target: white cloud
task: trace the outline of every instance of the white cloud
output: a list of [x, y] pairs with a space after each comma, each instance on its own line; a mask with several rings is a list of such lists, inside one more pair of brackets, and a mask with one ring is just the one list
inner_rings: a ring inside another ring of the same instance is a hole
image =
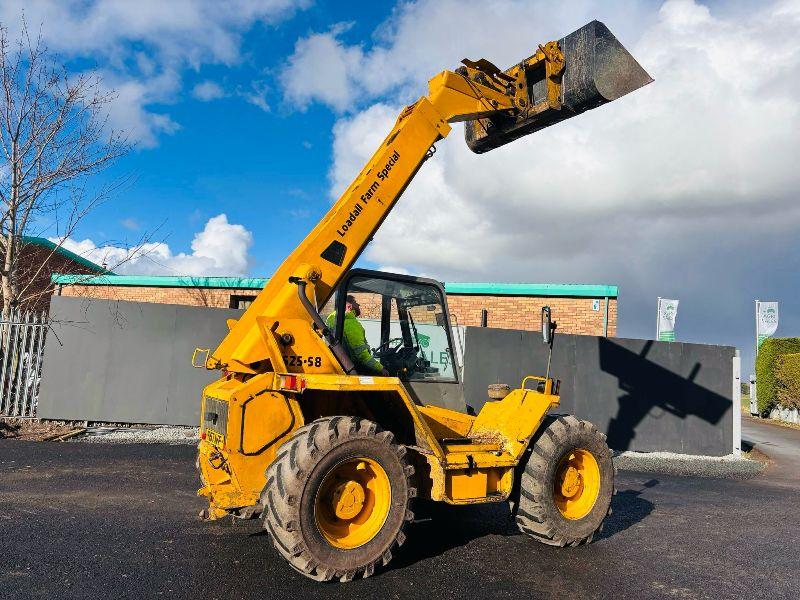
[[[646, 2], [602, 2], [598, 0], [575, 3], [555, 3], [544, 0], [499, 0], [488, 4], [481, 0], [421, 0], [399, 4], [390, 19], [377, 30], [371, 45], [349, 45], [341, 39], [348, 24], [336, 24], [329, 31], [314, 33], [297, 41], [294, 51], [281, 75], [286, 101], [302, 109], [315, 100], [340, 111], [352, 110], [370, 99], [391, 93], [405, 102], [424, 92], [429, 79], [444, 68], [457, 68], [462, 58], [486, 58], [505, 68], [534, 53], [538, 42], [559, 38], [595, 18], [601, 19], [613, 12], [616, 34], [623, 35], [643, 21], [649, 10]], [[487, 35], [489, 31], [503, 33], [499, 35]]]
[[411, 273], [406, 269], [402, 267], [387, 265], [381, 266], [376, 270], [380, 271], [398, 274], [405, 275], [410, 275]]
[[259, 108], [265, 112], [270, 112], [270, 107], [266, 99], [269, 88], [265, 81], [257, 80], [251, 82], [249, 90], [240, 90], [239, 95], [245, 99], [249, 103]]
[[92, 239], [76, 240], [69, 238], [64, 241], [63, 247], [98, 264], [105, 265], [119, 274], [159, 275], [227, 276], [247, 275], [250, 263], [249, 251], [253, 241], [252, 234], [242, 225], [229, 223], [226, 214], [221, 214], [208, 220], [203, 230], [195, 234], [190, 253], [180, 252], [175, 254], [168, 244], [162, 242], [148, 243], [132, 248], [115, 245], [97, 245]]
[[[368, 248], [367, 258], [379, 264], [405, 264], [419, 270], [441, 272], [455, 266], [461, 271], [472, 272], [485, 268], [495, 258], [487, 253], [473, 251], [475, 240], [491, 234], [491, 225], [481, 207], [474, 205], [447, 181], [455, 173], [437, 154], [436, 158], [427, 162], [419, 172], [398, 206], [389, 217]], [[334, 128], [334, 163], [332, 169], [332, 194], [339, 195], [347, 186], [391, 128], [401, 107], [377, 104], [351, 118], [340, 120]]]
[[192, 91], [192, 94], [195, 98], [206, 102], [218, 99], [224, 98], [226, 95], [225, 91], [216, 83], [210, 80], [206, 80], [195, 85]]
[[[186, 68], [197, 70], [208, 64], [234, 65], [242, 60], [242, 37], [255, 23], [276, 24], [308, 6], [312, 0], [178, 0], [174, 2], [159, 0], [120, 1], [112, 0], [6, 0], [0, 3], [0, 23], [9, 28], [13, 40], [21, 31], [23, 10], [29, 28], [34, 34], [40, 30], [48, 47], [65, 58], [89, 59], [103, 74], [108, 86], [119, 91], [119, 99], [109, 107], [111, 124], [127, 133], [130, 139], [146, 147], [156, 145], [159, 135], [173, 133], [178, 127], [172, 117], [161, 109], [156, 111], [152, 105], [174, 102], [182, 85], [180, 74]], [[171, 88], [163, 88], [162, 79], [172, 79]], [[198, 91], [212, 94], [210, 87]]]
[[347, 29], [346, 25], [336, 25], [331, 31], [302, 38], [297, 42], [294, 51], [280, 77], [285, 96], [296, 108], [303, 109], [312, 101], [320, 101], [338, 110], [343, 110], [351, 106], [358, 87], [357, 77], [364, 65], [364, 55], [360, 47], [347, 47], [339, 41], [338, 35]]
[[289, 209], [288, 213], [292, 218], [297, 219], [308, 219], [311, 215], [311, 210], [303, 208], [299, 208], [297, 209]]
[[23, 9], [27, 20], [37, 30], [40, 23], [45, 37], [52, 49], [70, 54], [99, 56], [122, 60], [129, 51], [122, 45], [136, 42], [145, 45], [147, 49], [165, 59], [187, 62], [195, 66], [207, 62], [233, 64], [240, 59], [241, 34], [255, 22], [273, 24], [308, 6], [311, 0], [180, 0], [173, 2], [158, 0], [140, 0], [136, 2], [109, 0], [5, 0], [0, 7], [0, 20], [16, 31]]
[[[795, 158], [800, 155], [800, 37], [800, 2], [793, 0], [747, 7], [746, 16], [686, 0], [670, 0], [648, 13], [647, 3], [590, 5], [586, 13], [596, 11], [655, 78], [655, 83], [611, 104], [478, 157], [464, 145], [459, 125], [424, 166], [369, 247], [365, 258], [379, 265], [389, 264], [451, 280], [590, 282], [620, 284], [622, 334], [651, 336], [651, 317], [656, 295], [682, 298], [683, 338], [739, 344], [747, 353], [752, 298], [770, 296], [793, 301], [798, 292], [790, 274], [800, 264], [798, 191], [800, 180]], [[407, 4], [391, 24], [386, 43], [363, 53], [365, 65], [385, 79], [348, 72], [357, 93], [389, 94], [389, 98], [339, 120], [334, 129], [334, 162], [331, 172], [332, 196], [341, 193], [391, 127], [416, 84], [464, 55], [494, 59], [503, 67], [531, 53], [531, 42], [556, 38], [587, 22], [592, 14], [555, 15], [556, 31], [530, 33], [530, 17], [542, 5], [536, 4], [508, 24], [502, 37], [471, 35], [473, 4], [464, 3], [465, 22], [447, 25], [448, 2]], [[496, 2], [479, 25], [490, 29], [494, 19], [513, 12], [516, 3]], [[436, 42], [424, 32], [449, 28], [460, 33]], [[339, 105], [319, 90], [305, 99]], [[453, 47], [469, 48], [455, 56]], [[629, 15], [637, 15], [638, 28]]]
[[141, 225], [136, 219], [132, 217], [128, 217], [120, 221], [120, 224], [126, 229], [133, 231], [137, 231], [141, 229]]
[[172, 96], [180, 87], [179, 79], [175, 71], [168, 71], [154, 77], [137, 79], [125, 77], [113, 72], [104, 72], [98, 73], [102, 81], [102, 87], [114, 90], [115, 98], [109, 106], [108, 122], [111, 127], [118, 131], [124, 132], [129, 140], [138, 143], [140, 147], [147, 148], [157, 146], [159, 134], [171, 134], [180, 129], [180, 125], [164, 112], [156, 112], [148, 108], [151, 104], [163, 101]]
[[[475, 228], [488, 227], [486, 244], [495, 245], [530, 226], [520, 219], [530, 209], [539, 218], [594, 222], [599, 216], [623, 209], [628, 218], [656, 219], [664, 216], [692, 221], [704, 216], [723, 216], [735, 207], [754, 207], [783, 214], [780, 198], [798, 187], [798, 175], [791, 158], [800, 152], [800, 138], [796, 135], [800, 103], [791, 91], [800, 81], [800, 41], [788, 34], [793, 24], [764, 10], [746, 25], [713, 17], [707, 8], [686, 0], [665, 2], [655, 23], [643, 33], [633, 52], [657, 80], [654, 84], [612, 104], [482, 156], [473, 155], [462, 142], [459, 126], [430, 163], [426, 164], [375, 241], [371, 254], [379, 263], [388, 259], [381, 254], [413, 253], [406, 241], [416, 225], [415, 212], [445, 207], [446, 220], [426, 219], [444, 238], [461, 235], [468, 244]], [[334, 128], [334, 163], [331, 173], [334, 196], [345, 188], [392, 125], [401, 106], [379, 103], [337, 122]], [[771, 52], [777, 57], [768, 71], [757, 67], [764, 55]], [[438, 254], [424, 261], [443, 261], [456, 269], [464, 265]], [[547, 148], [547, 161], [541, 160], [542, 148]], [[417, 228], [422, 236], [433, 232]], [[777, 90], [774, 83], [786, 78]], [[559, 257], [564, 250], [552, 248]]]

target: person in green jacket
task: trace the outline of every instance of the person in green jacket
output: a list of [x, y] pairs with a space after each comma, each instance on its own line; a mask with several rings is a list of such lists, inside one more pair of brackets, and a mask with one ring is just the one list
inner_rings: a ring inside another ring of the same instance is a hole
[[[345, 349], [352, 360], [359, 374], [388, 376], [389, 374], [378, 360], [372, 356], [372, 352], [366, 339], [364, 327], [357, 318], [360, 314], [360, 307], [354, 296], [348, 295], [346, 299], [342, 339]], [[328, 316], [327, 325], [331, 330], [335, 330], [336, 318], [336, 310]]]

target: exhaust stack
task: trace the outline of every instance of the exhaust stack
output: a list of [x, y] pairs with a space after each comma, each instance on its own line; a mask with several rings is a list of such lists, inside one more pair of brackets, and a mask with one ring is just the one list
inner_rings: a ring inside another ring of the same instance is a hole
[[[472, 152], [483, 153], [617, 99], [654, 81], [602, 22], [594, 20], [555, 43], [548, 44], [531, 57], [500, 74], [504, 81], [519, 88], [521, 98], [516, 115], [500, 114], [465, 122], [465, 140]], [[478, 64], [464, 61], [468, 67]]]

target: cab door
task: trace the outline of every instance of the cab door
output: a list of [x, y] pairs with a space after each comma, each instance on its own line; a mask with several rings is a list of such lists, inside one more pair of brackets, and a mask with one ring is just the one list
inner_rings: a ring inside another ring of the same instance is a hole
[[437, 406], [465, 412], [466, 408], [444, 289], [436, 280], [369, 270], [353, 269], [341, 284], [336, 297], [336, 337], [341, 340], [346, 296], [351, 295], [357, 300], [361, 310], [358, 320], [363, 327], [366, 339], [373, 355], [391, 375], [400, 378], [410, 395], [420, 404]]

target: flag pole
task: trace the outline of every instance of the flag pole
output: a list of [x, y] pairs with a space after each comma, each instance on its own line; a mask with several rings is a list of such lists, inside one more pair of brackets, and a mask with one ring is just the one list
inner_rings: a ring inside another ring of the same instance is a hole
[[757, 403], [757, 398], [756, 393], [758, 386], [758, 380], [756, 367], [758, 351], [759, 350], [758, 337], [759, 309], [760, 300], [755, 300], [755, 349], [753, 369], [753, 373], [755, 377], [755, 391], [752, 385], [750, 390], [751, 396], [751, 407], [752, 405], [752, 398], [756, 395], [756, 405]]
[[656, 337], [656, 341], [660, 341], [660, 311], [661, 297], [657, 297], [657, 318]]
[[758, 341], [758, 337], [759, 333], [758, 328], [759, 320], [758, 322], [759, 312], [759, 308], [760, 300], [756, 300], [755, 303], [755, 344], [754, 367], [755, 372], [755, 362], [757, 358], [759, 347]]

